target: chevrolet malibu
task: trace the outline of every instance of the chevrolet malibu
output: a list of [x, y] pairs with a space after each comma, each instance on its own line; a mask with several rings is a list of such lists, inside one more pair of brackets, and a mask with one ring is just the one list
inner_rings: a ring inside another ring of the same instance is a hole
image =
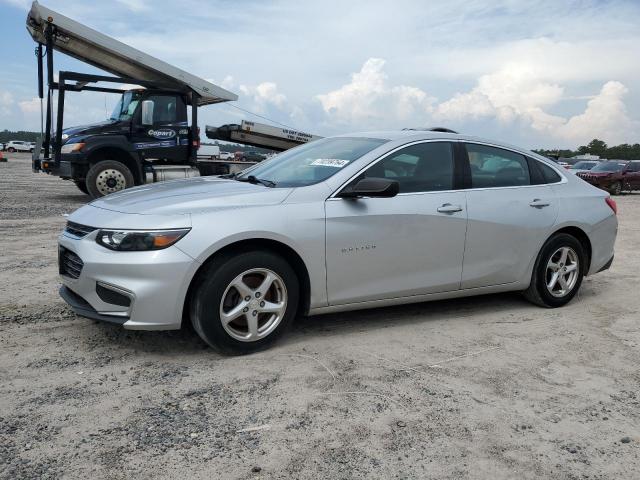
[[607, 270], [613, 259], [617, 225], [615, 202], [605, 193], [535, 153], [501, 143], [447, 132], [407, 130], [346, 135], [318, 140], [282, 153], [235, 176], [194, 178], [138, 187], [101, 198], [73, 212], [59, 240], [59, 265], [62, 282], [61, 295], [77, 314], [139, 330], [177, 329], [188, 320], [206, 343], [225, 353], [246, 353], [272, 345], [297, 315], [309, 315], [509, 291], [522, 292], [527, 299], [543, 307], [562, 307], [577, 294], [584, 276]]

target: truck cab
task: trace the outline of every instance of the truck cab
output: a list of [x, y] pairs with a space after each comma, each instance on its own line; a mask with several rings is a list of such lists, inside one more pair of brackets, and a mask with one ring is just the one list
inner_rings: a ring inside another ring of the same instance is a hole
[[[60, 161], [55, 172], [60, 177], [73, 180], [80, 189], [95, 198], [126, 188], [144, 183], [146, 170], [156, 165], [171, 164], [189, 164], [194, 157], [191, 152], [197, 148], [197, 135], [193, 136], [187, 120], [187, 98], [183, 93], [151, 89], [132, 89], [122, 93], [109, 119], [103, 122], [64, 129], [61, 138]], [[52, 170], [53, 166], [42, 170]]]

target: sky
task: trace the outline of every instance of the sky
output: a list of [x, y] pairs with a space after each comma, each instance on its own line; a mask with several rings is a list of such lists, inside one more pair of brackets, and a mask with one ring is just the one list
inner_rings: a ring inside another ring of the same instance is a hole
[[[262, 120], [232, 106], [240, 107], [288, 126], [324, 136], [359, 131], [439, 126], [532, 148], [575, 148], [597, 137], [611, 145], [640, 142], [640, 0], [546, 0], [350, 1], [226, 0], [218, 1], [118, 0], [97, 2], [48, 0], [41, 3], [88, 26], [238, 94], [239, 102], [206, 106], [198, 111], [201, 126]], [[0, 0], [0, 130], [40, 130], [40, 117], [34, 45], [24, 26], [30, 1]], [[87, 92], [68, 94], [65, 127], [107, 119], [118, 98], [111, 94]], [[58, 53], [55, 68], [84, 72], [99, 71]]]

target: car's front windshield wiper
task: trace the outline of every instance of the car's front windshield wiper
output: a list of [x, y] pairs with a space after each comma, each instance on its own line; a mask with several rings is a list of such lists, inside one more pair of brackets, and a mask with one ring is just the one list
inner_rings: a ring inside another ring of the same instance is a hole
[[231, 177], [229, 178], [233, 178], [238, 181], [244, 182], [248, 182], [254, 184], [261, 184], [267, 187], [268, 187], [272, 188], [276, 186], [276, 182], [266, 179], [262, 179], [258, 178], [253, 175], [250, 175], [246, 177]]

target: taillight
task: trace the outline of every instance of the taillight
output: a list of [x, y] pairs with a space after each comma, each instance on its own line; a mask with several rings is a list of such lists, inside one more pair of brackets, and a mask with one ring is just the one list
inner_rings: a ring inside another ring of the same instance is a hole
[[606, 197], [605, 200], [605, 201], [610, 208], [611, 208], [615, 215], [617, 215], [617, 205], [614, 199], [610, 197]]
[[200, 139], [200, 127], [197, 127], [196, 132], [196, 136], [192, 143], [192, 146], [197, 150], [199, 149], [201, 144]]

